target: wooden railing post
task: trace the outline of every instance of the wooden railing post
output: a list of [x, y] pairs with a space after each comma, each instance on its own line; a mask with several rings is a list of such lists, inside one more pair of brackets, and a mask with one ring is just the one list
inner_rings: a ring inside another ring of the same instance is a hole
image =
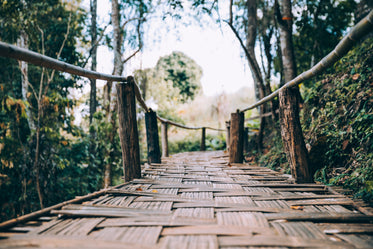
[[226, 151], [230, 152], [229, 151], [230, 143], [230, 129], [231, 121], [226, 121]]
[[229, 162], [232, 163], [242, 163], [243, 161], [243, 143], [244, 121], [244, 113], [243, 113], [238, 110], [237, 111], [237, 112], [231, 114], [230, 136], [229, 158]]
[[139, 143], [136, 114], [136, 105], [134, 89], [134, 81], [132, 77], [128, 77], [127, 83], [123, 83], [117, 84], [118, 107], [119, 125], [119, 135], [121, 144], [124, 174], [124, 180], [127, 182], [132, 180], [135, 178], [140, 178], [141, 176], [140, 156], [139, 151]]
[[243, 149], [244, 153], [248, 153], [249, 151], [249, 143], [248, 138], [249, 140], [248, 132], [249, 134], [249, 128], [247, 127], [244, 128], [243, 139]]
[[205, 151], [206, 149], [206, 140], [205, 142], [206, 138], [206, 129], [204, 126], [202, 129], [201, 142], [200, 151]]
[[297, 89], [291, 88], [285, 88], [279, 92], [280, 115], [281, 133], [283, 143], [286, 154], [290, 165], [291, 171], [293, 177], [297, 183], [303, 183], [312, 182], [313, 180], [309, 170], [308, 159], [308, 153], [305, 144], [299, 117], [299, 102], [297, 99]]
[[150, 109], [149, 108], [149, 112], [145, 113], [145, 120], [146, 130], [147, 142], [148, 158], [148, 162], [149, 164], [154, 163], [161, 163], [161, 156], [159, 144], [158, 128], [157, 121], [157, 117], [156, 112], [155, 112]]
[[165, 122], [161, 122], [161, 129], [162, 145], [162, 157], [167, 157], [169, 156], [168, 147], [168, 133], [167, 135], [168, 124]]

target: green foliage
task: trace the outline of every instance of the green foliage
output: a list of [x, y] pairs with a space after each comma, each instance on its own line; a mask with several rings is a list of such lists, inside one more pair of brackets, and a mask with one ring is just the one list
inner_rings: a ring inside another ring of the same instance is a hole
[[171, 116], [175, 113], [175, 106], [181, 103], [185, 103], [189, 100], [193, 100], [195, 96], [199, 93], [201, 86], [200, 80], [202, 75], [202, 69], [196, 63], [196, 62], [181, 52], [173, 52], [172, 54], [159, 59], [155, 68], [136, 71], [135, 75], [145, 98], [151, 107], [155, 110], [159, 110]]
[[321, 169], [316, 174], [317, 180], [330, 184], [342, 186], [354, 190], [355, 195], [362, 197], [369, 202], [373, 200], [371, 185], [373, 178], [373, 172], [371, 168], [373, 164], [373, 97], [372, 85], [373, 73], [373, 48], [371, 37], [351, 52], [335, 65], [336, 72], [330, 75], [326, 75], [324, 80], [320, 81], [313, 87], [308, 89], [305, 95], [307, 111], [304, 115], [304, 128], [308, 142], [312, 146], [322, 138], [326, 141], [322, 147], [323, 153]]
[[[199, 151], [201, 142], [199, 138], [193, 138], [189, 137], [184, 139], [169, 143], [169, 153], [172, 154], [191, 151]], [[225, 139], [221, 136], [216, 136], [206, 135], [206, 149], [207, 151], [220, 150], [224, 150], [226, 146], [225, 141]]]
[[[43, 70], [39, 67], [29, 65], [27, 74], [29, 82], [29, 89], [22, 89], [22, 79], [17, 61], [4, 58], [0, 58], [0, 127], [0, 190], [1, 220], [40, 209], [38, 197], [36, 193], [36, 180], [39, 179], [41, 192], [44, 197], [44, 205], [48, 206], [75, 196], [97, 189], [97, 185], [93, 188], [79, 183], [80, 179], [85, 179], [88, 175], [82, 159], [87, 157], [86, 140], [82, 135], [82, 131], [72, 124], [73, 118], [71, 112], [76, 102], [69, 97], [69, 88], [79, 89], [76, 77], [67, 77], [61, 73], [50, 70]], [[59, 1], [52, 0], [48, 1], [25, 1], [25, 5], [20, 1], [4, 1], [0, 7], [0, 39], [14, 44], [20, 36], [22, 32], [26, 33], [27, 45], [31, 50], [38, 51], [55, 58], [64, 43], [60, 59], [66, 62], [79, 65], [81, 57], [76, 48], [77, 42], [82, 35], [84, 16], [78, 8], [70, 3], [63, 3]], [[22, 94], [22, 90], [26, 90], [26, 100]], [[39, 158], [35, 165], [36, 150]], [[38, 132], [31, 124], [41, 128]], [[87, 181], [92, 186], [97, 182]], [[75, 190], [72, 189], [79, 185]]]
[[202, 71], [201, 67], [196, 64], [196, 62], [181, 52], [172, 52], [172, 54], [164, 57], [161, 57], [158, 61], [155, 70], [159, 73], [163, 75], [163, 80], [167, 81], [171, 81], [173, 87], [179, 89], [179, 93], [177, 94], [181, 96], [180, 101], [183, 103], [190, 99], [193, 100], [195, 95], [197, 94], [201, 87], [200, 80], [202, 76]]
[[[265, 150], [264, 148], [263, 153], [260, 157], [256, 158], [258, 164], [286, 174], [290, 174], [290, 168], [283, 147], [282, 143], [281, 136], [278, 125], [276, 125], [276, 129], [270, 131], [266, 129], [266, 133], [270, 133], [266, 137], [264, 144]], [[249, 156], [252, 156], [254, 154], [258, 154], [256, 150], [249, 152]], [[253, 139], [257, 139], [256, 135]], [[251, 144], [256, 144], [256, 140], [255, 142]]]
[[322, 1], [314, 0], [301, 0], [295, 2], [299, 11], [295, 20], [296, 30], [293, 40], [298, 72], [302, 72], [309, 69], [312, 65], [316, 63], [329, 53], [337, 44], [345, 33], [347, 28], [351, 23], [356, 5], [355, 1], [351, 0], [339, 0], [341, 1], [327, 0]]
[[[324, 79], [304, 90], [304, 107], [301, 114], [301, 119], [306, 143], [310, 149], [309, 153], [311, 166], [316, 171], [315, 179], [325, 184], [338, 185], [353, 190], [355, 197], [359, 197], [371, 203], [373, 202], [373, 171], [372, 167], [373, 163], [373, 92], [372, 88], [373, 72], [373, 40], [371, 37], [358, 46], [334, 66], [335, 73], [323, 75]], [[290, 172], [282, 149], [280, 135], [278, 134], [266, 140], [270, 146], [270, 150], [258, 159], [260, 164]]]

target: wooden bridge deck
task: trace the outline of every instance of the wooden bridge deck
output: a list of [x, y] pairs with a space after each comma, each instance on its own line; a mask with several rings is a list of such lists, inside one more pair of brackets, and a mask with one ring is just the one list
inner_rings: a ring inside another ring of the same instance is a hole
[[0, 248], [30, 248], [34, 247], [51, 248], [193, 248], [199, 249], [208, 248], [334, 248], [373, 248], [373, 217], [369, 208], [358, 207], [355, 202], [325, 186], [313, 184], [293, 184], [289, 177], [266, 168], [242, 164], [227, 165], [227, 158], [223, 152], [196, 152], [180, 154], [164, 159], [162, 164], [148, 166], [143, 169], [144, 178], [135, 180], [130, 183], [118, 186], [82, 203], [66, 205], [25, 223], [18, 225], [0, 233]]

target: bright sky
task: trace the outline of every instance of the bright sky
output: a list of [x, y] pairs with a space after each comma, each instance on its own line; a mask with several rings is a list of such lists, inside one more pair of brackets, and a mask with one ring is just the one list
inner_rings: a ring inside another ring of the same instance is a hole
[[[172, 51], [180, 51], [195, 60], [197, 64], [201, 66], [203, 70], [203, 76], [201, 80], [203, 91], [205, 95], [213, 95], [221, 93], [223, 91], [230, 93], [237, 91], [243, 87], [253, 87], [251, 74], [246, 61], [242, 56], [242, 52], [239, 44], [234, 35], [226, 24], [219, 26], [213, 22], [203, 28], [196, 24], [186, 27], [182, 25], [175, 25], [177, 29], [172, 32], [160, 29], [161, 25], [148, 28], [148, 35], [145, 39], [145, 46], [141, 54], [139, 54], [125, 66], [125, 70], [124, 74], [130, 75], [135, 69], [154, 67], [159, 57], [171, 54]], [[99, 47], [98, 54], [98, 64], [97, 71], [111, 74], [113, 67], [113, 53], [104, 47]], [[107, 0], [98, 0], [99, 23], [108, 23], [111, 10], [111, 3]], [[151, 37], [153, 32], [158, 36], [161, 34], [161, 41], [153, 43], [153, 37]], [[89, 9], [89, 1], [85, 0], [85, 6]]]

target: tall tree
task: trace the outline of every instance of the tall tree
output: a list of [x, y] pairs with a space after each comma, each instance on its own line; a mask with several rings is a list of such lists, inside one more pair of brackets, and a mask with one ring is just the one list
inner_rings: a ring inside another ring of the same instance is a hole
[[[279, 94], [280, 110], [280, 116], [281, 134], [286, 154], [289, 161], [293, 177], [297, 179], [298, 182], [309, 182], [313, 180], [310, 174], [308, 160], [308, 152], [305, 145], [304, 139], [299, 117], [299, 109], [300, 97], [298, 85], [297, 87], [283, 89]], [[292, 37], [293, 20], [291, 0], [282, 0], [281, 5], [281, 10], [277, 0], [276, 0], [275, 4], [277, 19], [280, 26], [280, 39], [282, 58], [284, 70], [284, 78], [285, 82], [289, 82], [296, 77], [296, 67]]]
[[[254, 82], [254, 87], [256, 95], [257, 100], [259, 100], [271, 93], [271, 90], [269, 82], [265, 86], [265, 81], [255, 54], [255, 49], [258, 31], [257, 4], [257, 0], [246, 0], [245, 5], [243, 6], [246, 12], [246, 17], [241, 17], [242, 23], [237, 24], [244, 27], [246, 39], [246, 45], [240, 36], [238, 29], [233, 26], [235, 25], [231, 22], [235, 19], [231, 16], [227, 22], [239, 41], [245, 53], [252, 75]], [[261, 117], [260, 124], [260, 130], [257, 143], [258, 149], [261, 152], [263, 141], [263, 136], [267, 121], [265, 117]], [[267, 103], [260, 108], [260, 114], [262, 115], [269, 110]], [[230, 14], [233, 15], [232, 7], [233, 1], [231, 1]], [[272, 64], [270, 60], [268, 60], [268, 64]], [[237, 4], [240, 6], [241, 2]]]
[[[92, 71], [96, 71], [97, 65], [97, 14], [97, 0], [92, 0], [90, 1], [91, 23], [91, 31], [90, 29], [91, 37], [91, 69]], [[96, 80], [91, 78], [90, 83], [91, 81], [90, 98], [90, 110], [89, 122], [91, 125], [93, 118], [93, 116], [96, 111], [97, 102], [96, 95]], [[90, 135], [94, 136], [94, 133]]]
[[[144, 22], [146, 21], [145, 16], [148, 12], [149, 4], [142, 0], [133, 2], [129, 1], [120, 2], [117, 0], [111, 0], [111, 23], [113, 27], [113, 31], [112, 46], [114, 54], [114, 62], [113, 75], [122, 75], [124, 69], [124, 65], [140, 51], [143, 45], [141, 28]], [[115, 92], [113, 90], [113, 82], [109, 82], [105, 85], [104, 92], [104, 106], [106, 113], [106, 120], [111, 126], [108, 136], [108, 140], [109, 144], [113, 144], [116, 134], [117, 136], [116, 127], [117, 127], [116, 114], [117, 104]], [[104, 181], [104, 187], [110, 186], [112, 181], [112, 166], [114, 160], [113, 150], [108, 150], [109, 157], [105, 166]], [[133, 48], [133, 50], [128, 57], [123, 58], [123, 55], [129, 53], [125, 49], [131, 50], [127, 48]]]

